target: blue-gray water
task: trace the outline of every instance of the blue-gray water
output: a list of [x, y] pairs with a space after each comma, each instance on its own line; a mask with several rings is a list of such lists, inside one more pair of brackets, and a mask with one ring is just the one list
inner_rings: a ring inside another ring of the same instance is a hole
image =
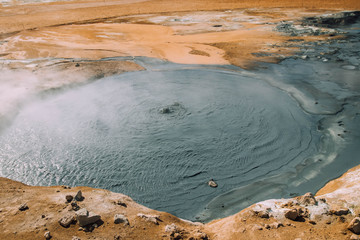
[[[149, 207], [169, 212], [183, 218], [206, 221], [231, 214], [255, 202], [272, 197], [287, 197], [318, 189], [325, 183], [358, 163], [354, 156], [358, 155], [360, 121], [358, 83], [353, 83], [357, 78], [359, 71], [342, 69], [340, 64], [310, 62], [298, 60], [288, 60], [279, 65], [268, 65], [268, 70], [246, 71], [230, 66], [215, 67], [179, 65], [140, 57], [137, 62], [144, 65], [148, 70], [109, 77], [81, 86], [48, 93], [25, 105], [11, 124], [0, 134], [0, 175], [34, 185], [82, 185], [104, 188], [129, 195], [135, 200]], [[220, 185], [216, 189], [208, 187], [207, 182], [211, 177]], [[339, 75], [344, 79], [340, 82]]]

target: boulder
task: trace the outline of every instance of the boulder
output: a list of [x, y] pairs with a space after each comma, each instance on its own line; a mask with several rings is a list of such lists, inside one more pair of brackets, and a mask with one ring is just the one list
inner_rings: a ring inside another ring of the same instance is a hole
[[301, 197], [299, 201], [300, 204], [303, 205], [307, 206], [310, 205], [316, 205], [317, 203], [317, 201], [314, 196], [311, 192], [309, 192], [307, 193], [302, 196]]
[[298, 210], [292, 209], [285, 212], [285, 217], [288, 219], [295, 221], [299, 215], [297, 211]]
[[114, 217], [114, 223], [117, 224], [124, 223], [124, 225], [129, 225], [129, 221], [128, 220], [124, 215], [120, 214], [116, 214]]
[[89, 212], [84, 208], [79, 210], [76, 213], [76, 217], [78, 222], [81, 227], [88, 226], [86, 225], [92, 224], [100, 220], [101, 218], [101, 216], [96, 214], [92, 212]]
[[75, 217], [75, 215], [70, 213], [68, 214], [67, 214], [64, 216], [58, 221], [61, 226], [67, 228], [68, 228], [73, 221], [74, 221]]
[[77, 201], [82, 201], [84, 198], [80, 189], [75, 196], [74, 199]]
[[356, 234], [359, 234], [360, 232], [360, 219], [359, 217], [355, 217], [349, 224], [347, 228], [351, 231]]

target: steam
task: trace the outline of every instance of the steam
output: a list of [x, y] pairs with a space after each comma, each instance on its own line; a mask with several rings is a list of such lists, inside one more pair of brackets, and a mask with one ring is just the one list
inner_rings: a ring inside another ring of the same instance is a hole
[[36, 93], [36, 89], [39, 84], [39, 80], [33, 73], [28, 70], [1, 70], [0, 83], [0, 131], [4, 129], [6, 126], [17, 113], [21, 105], [32, 98]]

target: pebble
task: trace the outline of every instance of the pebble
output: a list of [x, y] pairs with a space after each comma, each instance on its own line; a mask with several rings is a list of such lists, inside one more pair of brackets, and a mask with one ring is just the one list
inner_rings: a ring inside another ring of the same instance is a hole
[[213, 188], [214, 188], [218, 187], [218, 185], [212, 178], [210, 181], [209, 179], [208, 185]]
[[45, 239], [49, 240], [47, 239], [51, 239], [51, 236], [50, 231], [47, 231], [47, 233], [46, 231], [44, 235]]
[[67, 202], [71, 202], [73, 200], [73, 196], [71, 195], [66, 195], [66, 197], [65, 197]]
[[129, 225], [129, 221], [128, 220], [124, 215], [120, 214], [116, 214], [114, 217], [114, 222], [115, 224], [124, 223], [124, 225]]
[[30, 208], [28, 206], [25, 202], [24, 204], [20, 205], [19, 209], [20, 211], [24, 211]]

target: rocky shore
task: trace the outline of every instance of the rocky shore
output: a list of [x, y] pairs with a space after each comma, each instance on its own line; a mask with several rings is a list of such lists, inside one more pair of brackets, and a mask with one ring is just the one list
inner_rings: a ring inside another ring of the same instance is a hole
[[350, 170], [340, 178], [330, 182], [314, 196], [310, 193], [290, 199], [274, 199], [258, 203], [232, 216], [205, 224], [183, 220], [164, 212], [155, 211], [138, 204], [129, 197], [125, 195], [104, 190], [85, 187], [76, 187], [72, 188], [67, 186], [39, 187], [30, 186], [4, 178], [0, 178], [1, 187], [0, 204], [0, 238], [5, 239], [131, 239], [190, 239], [194, 240], [217, 239], [258, 239], [262, 238], [303, 240], [310, 239], [360, 239], [360, 197], [359, 188], [360, 168], [356, 167]]

